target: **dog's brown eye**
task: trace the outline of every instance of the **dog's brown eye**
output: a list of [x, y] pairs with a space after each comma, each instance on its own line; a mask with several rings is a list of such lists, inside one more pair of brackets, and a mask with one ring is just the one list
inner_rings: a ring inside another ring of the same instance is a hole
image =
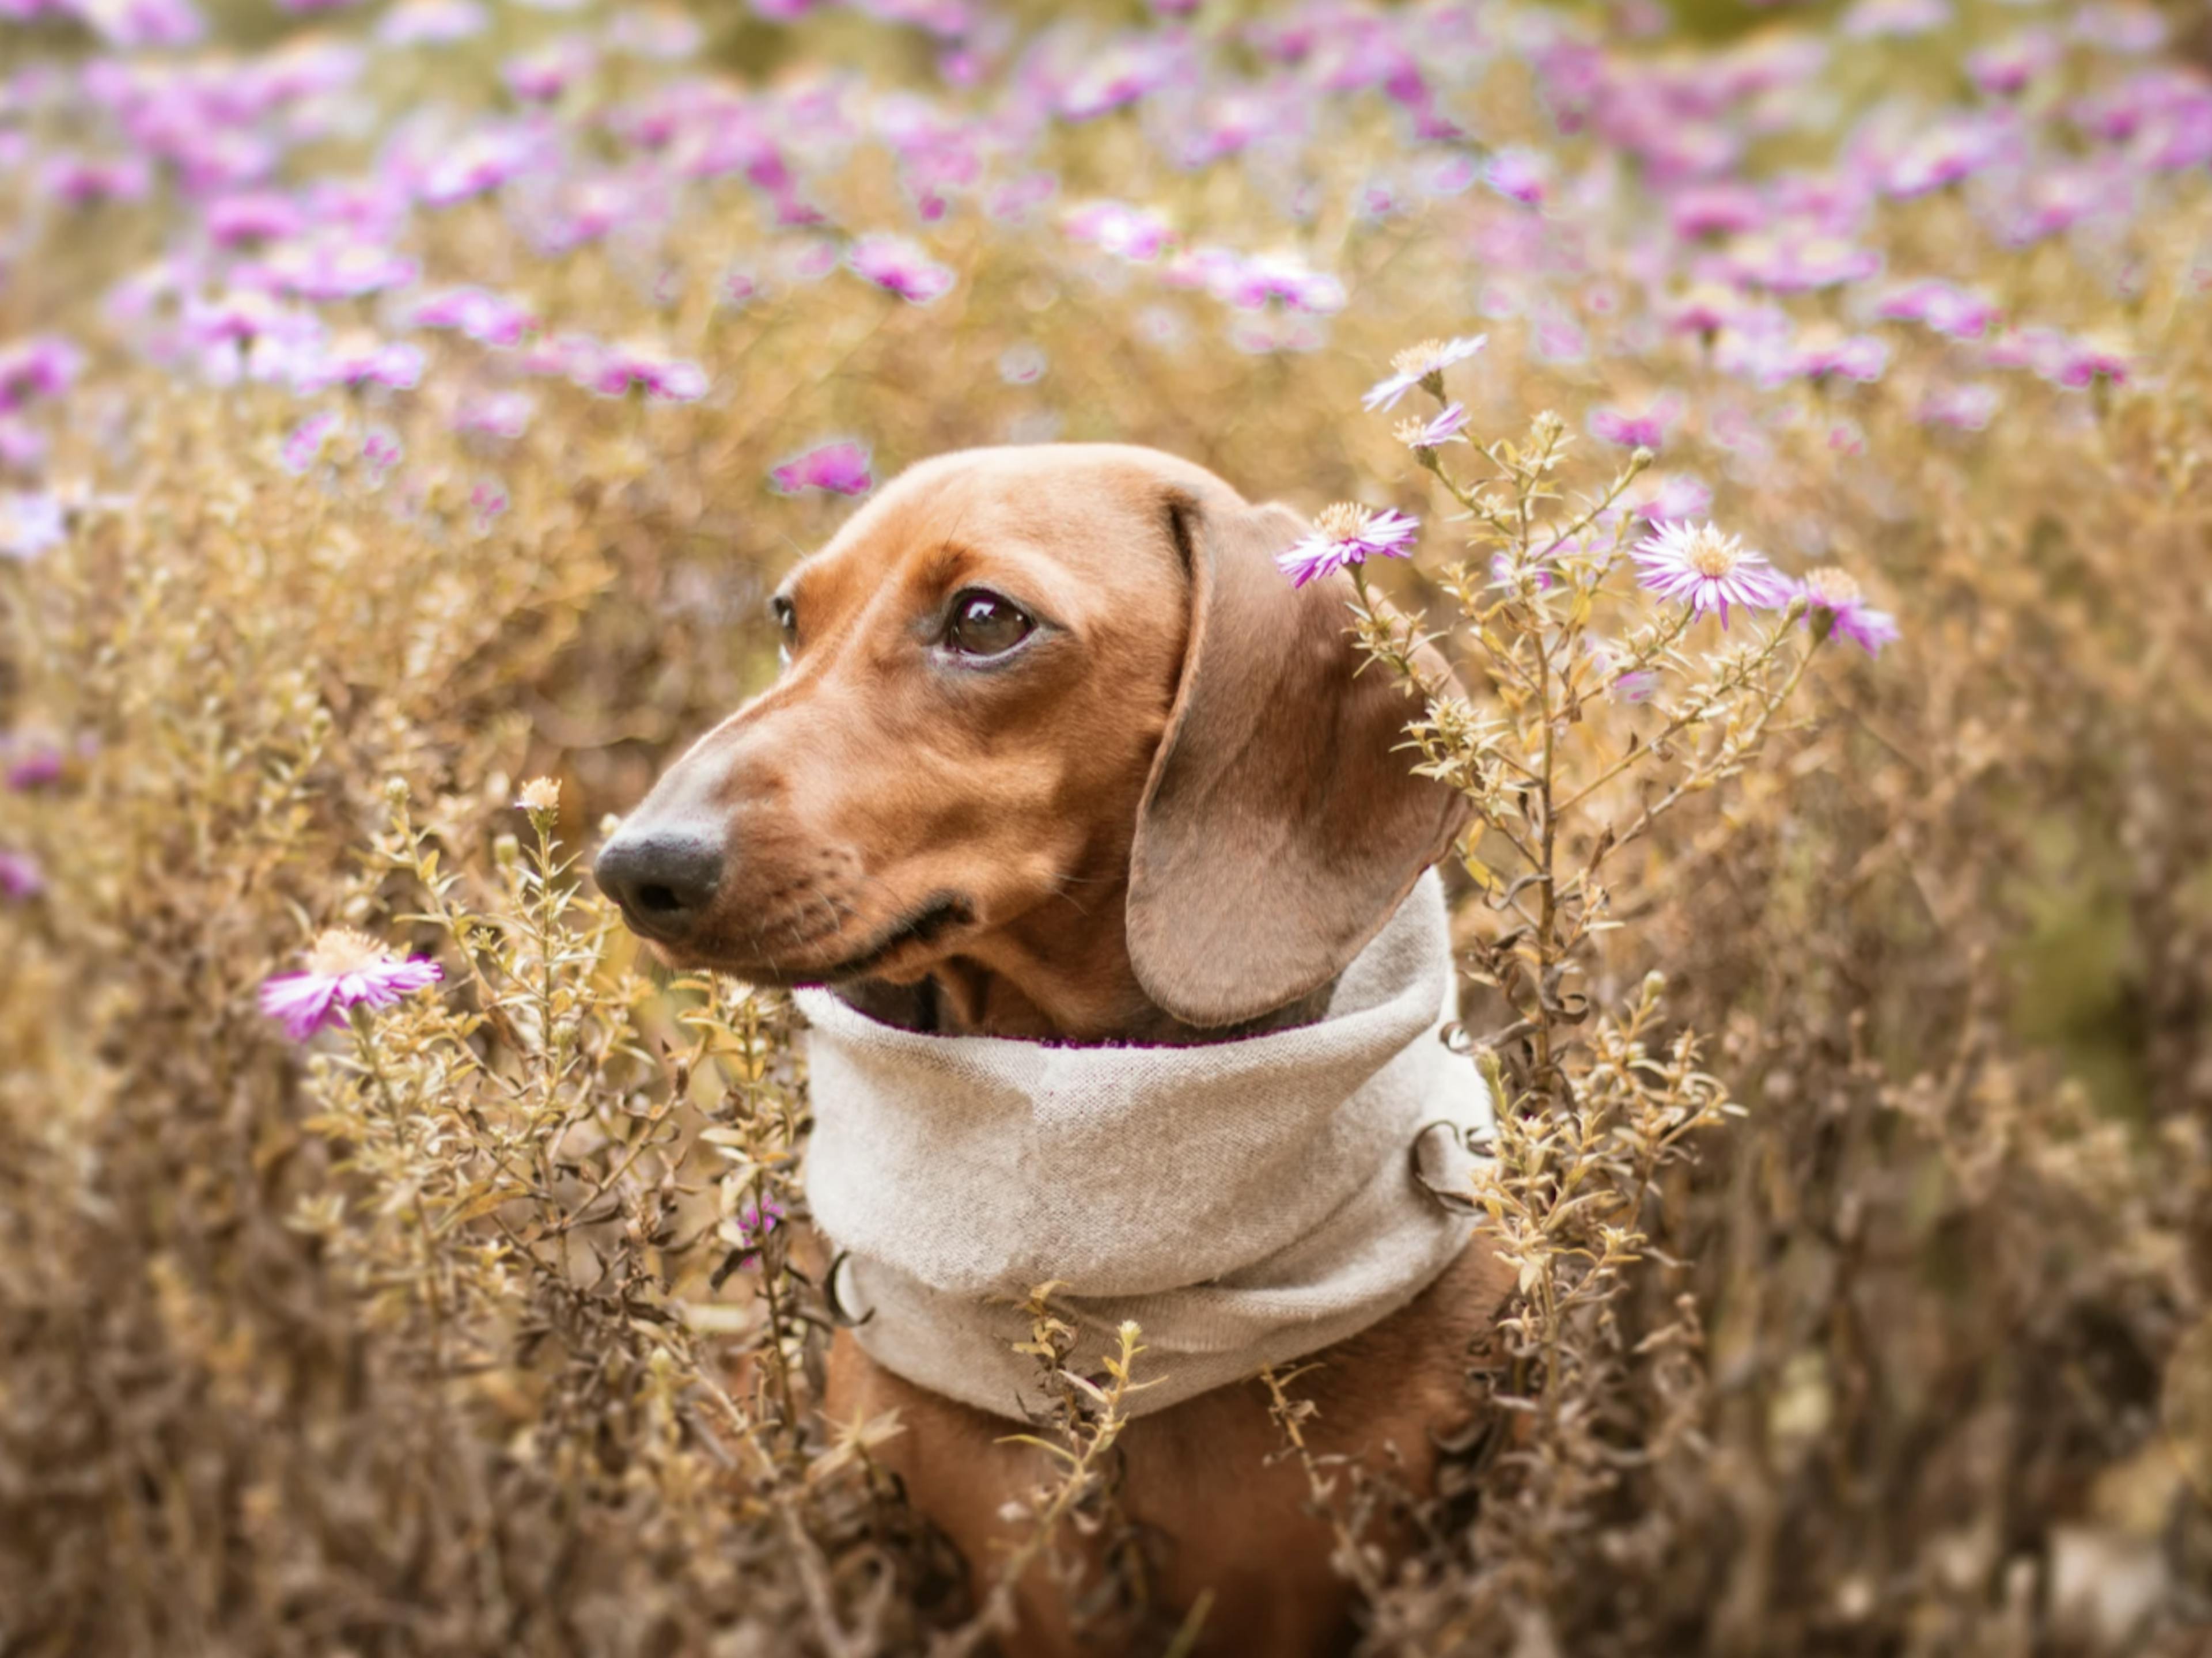
[[770, 599], [770, 607], [775, 623], [787, 643], [793, 640], [796, 632], [795, 609], [792, 599], [779, 593]]
[[971, 590], [957, 597], [945, 637], [946, 647], [958, 653], [979, 658], [1001, 655], [1025, 639], [1035, 625], [1031, 617], [997, 593]]

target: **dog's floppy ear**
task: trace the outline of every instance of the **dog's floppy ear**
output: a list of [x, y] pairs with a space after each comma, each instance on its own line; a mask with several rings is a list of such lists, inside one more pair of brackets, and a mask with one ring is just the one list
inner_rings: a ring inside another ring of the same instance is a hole
[[[1384, 665], [1356, 673], [1364, 658], [1349, 633], [1350, 580], [1338, 574], [1295, 590], [1273, 560], [1308, 527], [1285, 507], [1172, 495], [1170, 525], [1190, 568], [1191, 612], [1181, 681], [1139, 811], [1131, 861], [1127, 935], [1135, 974], [1148, 996], [1180, 1021], [1206, 1028], [1240, 1023], [1292, 1002], [1334, 977], [1380, 928], [1424, 871], [1447, 850], [1469, 811], [1457, 791], [1412, 774], [1402, 726], [1420, 710]], [[1440, 677], [1449, 673], [1441, 658], [1425, 647], [1425, 665]]]

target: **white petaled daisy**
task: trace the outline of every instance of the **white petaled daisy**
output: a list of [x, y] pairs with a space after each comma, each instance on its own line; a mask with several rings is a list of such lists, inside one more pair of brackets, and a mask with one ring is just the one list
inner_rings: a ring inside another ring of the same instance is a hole
[[1406, 392], [1431, 376], [1440, 376], [1443, 369], [1480, 351], [1486, 343], [1486, 336], [1462, 337], [1447, 341], [1431, 339], [1401, 351], [1392, 359], [1393, 374], [1375, 384], [1363, 397], [1363, 407], [1370, 411], [1392, 408]]
[[1278, 566], [1297, 587], [1373, 556], [1407, 556], [1419, 526], [1417, 519], [1391, 509], [1376, 512], [1352, 503], [1338, 503], [1316, 514], [1314, 531], [1277, 556]]
[[1752, 610], [1778, 608], [1792, 596], [1788, 584], [1759, 552], [1746, 548], [1739, 538], [1708, 524], [1669, 523], [1638, 544], [1633, 555], [1642, 585], [1662, 598], [1686, 603], [1694, 616], [1717, 611], [1725, 629], [1731, 604]]

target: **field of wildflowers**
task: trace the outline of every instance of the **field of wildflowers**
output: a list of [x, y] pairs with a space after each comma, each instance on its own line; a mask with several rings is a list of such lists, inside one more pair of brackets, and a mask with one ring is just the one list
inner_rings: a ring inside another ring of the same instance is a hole
[[[1110, 1619], [1114, 1420], [1070, 1404], [1018, 1551], [967, 1582], [873, 1458], [897, 1422], [826, 1422], [815, 1404], [834, 1304], [805, 1215], [805, 1081], [786, 997], [653, 969], [580, 865], [682, 744], [774, 675], [775, 578], [902, 465], [966, 444], [1102, 439], [1157, 444], [1314, 517], [1285, 579], [1349, 564], [1375, 671], [1421, 678], [1402, 613], [1440, 636], [1467, 693], [1415, 683], [1409, 752], [1479, 808], [1454, 870], [1470, 1048], [1507, 1104], [1480, 1206], [1518, 1272], [1487, 1419], [1429, 1503], [1312, 1466], [1377, 1654], [2197, 1654], [2212, 1640], [2212, 33], [2194, 3], [1881, 0], [1813, 5], [1202, 0], [1056, 7], [964, 0], [703, 0], [687, 9], [538, 0], [0, 0], [0, 1653], [957, 1653], [989, 1647], [1015, 1571], [1053, 1572]], [[1402, 1568], [1372, 1549], [1394, 1515], [1420, 1542]]]

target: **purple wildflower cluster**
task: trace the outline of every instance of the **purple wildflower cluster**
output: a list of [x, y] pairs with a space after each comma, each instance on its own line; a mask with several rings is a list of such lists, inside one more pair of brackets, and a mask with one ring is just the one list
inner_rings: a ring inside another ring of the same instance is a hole
[[[1867, 446], [1851, 401], [1882, 382], [1930, 429], [1970, 434], [1996, 423], [2021, 380], [2096, 395], [2151, 373], [2124, 339], [2082, 331], [2049, 286], [1986, 282], [1992, 258], [2063, 246], [2092, 294], [2131, 298], [2128, 227], [2172, 202], [2212, 161], [2212, 77], [2168, 52], [2161, 14], [2126, 0], [1978, 33], [1948, 0], [1856, 0], [1827, 33], [1784, 24], [1692, 55], [1650, 51], [1655, 8], [1624, 5], [1610, 30], [1569, 11], [1473, 0], [1396, 8], [1357, 0], [1303, 0], [1217, 27], [1177, 0], [1118, 30], [1078, 15], [1028, 28], [972, 0], [753, 0], [768, 26], [807, 29], [820, 13], [856, 13], [936, 65], [935, 84], [890, 86], [843, 70], [744, 84], [700, 63], [701, 27], [681, 14], [583, 3], [507, 15], [482, 0], [281, 0], [299, 22], [258, 52], [221, 48], [193, 0], [0, 0], [0, 26], [76, 32], [91, 49], [25, 60], [0, 83], [0, 167], [33, 198], [25, 238], [145, 223], [148, 258], [102, 295], [94, 320], [0, 340], [0, 558], [33, 559], [68, 530], [46, 471], [84, 364], [97, 353], [131, 354], [198, 385], [273, 387], [300, 400], [283, 459], [305, 471], [335, 432], [381, 428], [374, 469], [404, 472], [406, 421], [441, 421], [495, 464], [553, 399], [584, 396], [669, 406], [744, 396], [710, 367], [719, 320], [769, 331], [799, 295], [840, 280], [891, 296], [916, 328], [955, 327], [952, 296], [1002, 244], [1054, 260], [1054, 292], [1134, 294], [1133, 343], [1172, 354], [1208, 333], [1246, 354], [1313, 353], [1358, 301], [1358, 275], [1413, 242], [1453, 251], [1471, 271], [1469, 307], [1538, 362], [1572, 366], [1603, 391], [1583, 416], [1592, 436], [1755, 478], [1784, 425], [1809, 417], [1839, 456]], [[480, 40], [501, 89], [486, 108], [380, 103], [456, 44]], [[563, 284], [537, 280], [591, 256], [644, 298], [645, 325], [557, 313]], [[865, 449], [828, 444], [772, 469], [775, 488], [861, 494], [872, 480]], [[1473, 318], [1395, 368], [1368, 396], [1381, 409], [1482, 347]], [[1903, 52], [1956, 70], [1949, 99], [1898, 88], [1844, 122], [1842, 87], [1879, 83]], [[1064, 187], [1067, 134], [1109, 134], [1122, 179], [1155, 181], [1147, 200], [1113, 194], [1115, 174]], [[1502, 70], [1526, 77], [1544, 120], [1506, 131], [1484, 101]], [[441, 228], [505, 227], [501, 259], [453, 269]], [[1644, 503], [1654, 525], [1695, 515], [1703, 481], [1686, 471]], [[675, 252], [702, 226], [752, 227], [701, 270]], [[1330, 182], [1346, 132], [1389, 125], [1357, 179]], [[1420, 453], [1461, 440], [1465, 416], [1443, 410], [1400, 434]], [[1900, 240], [1887, 233], [1899, 216], [1941, 210], [1956, 234]], [[1035, 385], [1043, 360], [992, 346], [1005, 386]], [[1692, 367], [1718, 386], [1692, 406], [1653, 390]], [[856, 157], [896, 181], [889, 195], [848, 187]]]
[[1678, 521], [1663, 524], [1636, 546], [1632, 557], [1642, 585], [1659, 598], [1683, 604], [1693, 617], [1716, 614], [1725, 629], [1731, 608], [1772, 611], [1803, 599], [1805, 621], [1824, 637], [1832, 634], [1850, 640], [1872, 656], [1901, 636], [1893, 616], [1869, 605], [1855, 579], [1838, 567], [1820, 568], [1794, 581], [1776, 570], [1763, 555], [1711, 525]]
[[[17, 93], [25, 106], [84, 100], [94, 131], [37, 158], [42, 189], [69, 210], [167, 198], [182, 216], [167, 252], [116, 286], [105, 309], [111, 332], [131, 350], [216, 386], [279, 384], [303, 396], [412, 392], [441, 373], [463, 383], [438, 404], [466, 432], [519, 430], [514, 380], [559, 376], [592, 392], [688, 401], [710, 390], [704, 371], [655, 342], [611, 344], [540, 322], [527, 306], [477, 288], [423, 290], [419, 232], [434, 216], [493, 200], [532, 248], [551, 259], [628, 231], [647, 234], [732, 188], [754, 192], [795, 240], [775, 260], [805, 282], [838, 265], [908, 302], [926, 306], [952, 289], [957, 272], [908, 228], [838, 224], [819, 181], [862, 143], [890, 152], [921, 228], [970, 210], [1004, 225], [1021, 224], [1058, 189], [1034, 155], [1054, 125], [1080, 125], [1139, 108], [1177, 167], [1188, 172], [1283, 154], [1316, 137], [1316, 100], [1378, 95], [1408, 115], [1416, 143], [1455, 143], [1464, 133], [1444, 109], [1449, 83], [1472, 76], [1485, 49], [1469, 19], [1452, 21], [1432, 38], [1363, 10], [1327, 9], [1249, 31], [1269, 70], [1256, 82], [1230, 77], [1175, 4], [1158, 8], [1158, 27], [1105, 40], [1074, 26], [1024, 42], [957, 0], [878, 0], [851, 8], [932, 39], [948, 92], [999, 83], [994, 100], [878, 93], [846, 80], [757, 93], [689, 70], [700, 31], [683, 21], [628, 14], [540, 39], [499, 61], [513, 109], [468, 119], [428, 109], [401, 120], [367, 172], [316, 177], [295, 165], [363, 88], [374, 65], [491, 32], [489, 9], [467, 0], [400, 0], [367, 33], [300, 35], [256, 58], [176, 56], [209, 33], [189, 0], [9, 0], [12, 18], [76, 20], [118, 50]], [[1066, 215], [1069, 241], [1119, 260], [1154, 264], [1163, 290], [1200, 291], [1228, 309], [1223, 324], [1241, 349], [1311, 349], [1347, 296], [1342, 278], [1286, 247], [1179, 240], [1157, 209], [1103, 202]], [[1363, 198], [1374, 215], [1410, 211], [1421, 196], [1465, 188], [1457, 161], [1443, 153], [1415, 158], [1414, 178], [1371, 185]], [[1534, 151], [1499, 156], [1484, 176], [1506, 198], [1535, 201], [1554, 164]], [[659, 77], [632, 96], [608, 96], [615, 62]], [[827, 8], [788, 3], [758, 9], [780, 23]], [[284, 0], [297, 15], [344, 9], [325, 0]], [[746, 275], [730, 293], [749, 303], [764, 285]], [[1291, 232], [1317, 203], [1291, 204]], [[36, 457], [20, 439], [0, 453]]]

